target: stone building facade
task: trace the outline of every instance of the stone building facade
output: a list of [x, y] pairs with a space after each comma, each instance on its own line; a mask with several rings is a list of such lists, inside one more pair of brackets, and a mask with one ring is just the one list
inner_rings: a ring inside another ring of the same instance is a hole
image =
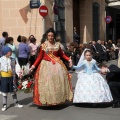
[[[105, 1], [103, 0], [81, 0], [79, 4], [80, 4], [80, 31], [81, 41], [84, 42], [88, 42], [92, 40], [96, 40], [98, 39], [105, 40], [105, 24], [106, 24], [104, 20], [105, 16]], [[97, 6], [97, 3], [99, 7], [98, 16], [98, 20], [97, 18], [98, 22], [97, 25], [92, 22], [96, 22], [97, 21], [92, 19], [97, 19], [93, 17], [97, 15], [95, 14], [94, 14], [93, 10], [93, 6], [95, 3]], [[97, 35], [97, 39], [96, 36], [94, 39], [94, 34], [98, 34]], [[96, 31], [97, 29], [98, 31], [99, 32], [95, 33]], [[94, 28], [95, 30], [93, 30]]]
[[[18, 35], [23, 35], [27, 37], [32, 34], [36, 37], [38, 42], [40, 42], [41, 37], [44, 32], [44, 26], [46, 31], [49, 27], [54, 27], [53, 16], [53, 9], [52, 11], [53, 2], [56, 0], [39, 0], [41, 1], [41, 5], [45, 4], [48, 8], [48, 14], [45, 18], [45, 27], [43, 24], [43, 19], [39, 14], [39, 9], [30, 9], [29, 5], [30, 1], [31, 0], [0, 0], [0, 36], [3, 31], [6, 31], [10, 34], [8, 35], [14, 37], [15, 42], [17, 43], [16, 39]], [[99, 24], [98, 38], [102, 40], [106, 39], [105, 38], [105, 20], [104, 22], [105, 14], [105, 1], [103, 0], [78, 0], [79, 7], [78, 11], [79, 11], [78, 17], [79, 19], [79, 23], [77, 27], [79, 28], [78, 33], [79, 35], [80, 33], [81, 41], [82, 42], [89, 42], [90, 40], [94, 40], [93, 37], [94, 35], [93, 30], [94, 26], [93, 21], [93, 3], [98, 3], [99, 7], [99, 22], [97, 25]], [[66, 43], [73, 41], [73, 30], [74, 24], [76, 20], [73, 20], [73, 15], [75, 14], [73, 8], [73, 2], [77, 1], [75, 0], [57, 0], [55, 1], [59, 4], [59, 8], [61, 11], [59, 18], [60, 19], [56, 25], [56, 29], [59, 34], [62, 35], [63, 39], [63, 42], [68, 42]]]

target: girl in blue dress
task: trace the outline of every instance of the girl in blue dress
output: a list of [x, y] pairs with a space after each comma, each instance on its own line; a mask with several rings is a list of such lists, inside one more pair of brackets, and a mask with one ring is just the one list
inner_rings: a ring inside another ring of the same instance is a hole
[[99, 73], [104, 71], [99, 68], [98, 67], [95, 60], [93, 59], [92, 58], [92, 54], [90, 50], [89, 49], [85, 49], [79, 61], [77, 66], [73, 66], [73, 69], [76, 69], [78, 73], [78, 80], [76, 85], [75, 90], [74, 96], [73, 103], [96, 103], [111, 102], [113, 100], [112, 97], [109, 87], [107, 83], [101, 75], [101, 74]]

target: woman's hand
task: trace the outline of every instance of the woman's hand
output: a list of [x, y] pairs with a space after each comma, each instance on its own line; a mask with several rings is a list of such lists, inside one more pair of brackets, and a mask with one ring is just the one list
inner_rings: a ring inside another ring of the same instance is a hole
[[30, 72], [34, 71], [32, 70], [35, 69], [35, 66], [33, 64], [29, 70]]

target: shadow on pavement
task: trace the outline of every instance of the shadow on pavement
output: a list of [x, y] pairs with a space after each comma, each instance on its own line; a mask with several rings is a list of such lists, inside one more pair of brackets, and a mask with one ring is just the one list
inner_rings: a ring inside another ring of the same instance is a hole
[[19, 103], [23, 105], [27, 105], [32, 102], [33, 102], [33, 97], [29, 97], [21, 100], [19, 100]]
[[[23, 105], [27, 105], [33, 101], [33, 97], [28, 97], [30, 98], [24, 98], [26, 99], [19, 100], [19, 104]], [[9, 104], [11, 105], [7, 108], [13, 107], [15, 105], [13, 104]]]
[[39, 106], [32, 104], [34, 105], [30, 105], [30, 107], [37, 107], [37, 109], [48, 110], [61, 110], [66, 108], [72, 105], [73, 104], [69, 102], [65, 104], [63, 104], [52, 106]]
[[112, 103], [78, 103], [73, 105], [77, 106], [75, 107], [79, 107], [90, 108], [107, 108], [112, 106]]
[[[30, 98], [24, 98], [26, 99], [19, 100], [19, 104], [23, 105], [27, 105], [33, 101], [33, 97], [28, 97]], [[15, 105], [13, 103], [11, 104], [10, 105], [8, 108], [13, 107]]]

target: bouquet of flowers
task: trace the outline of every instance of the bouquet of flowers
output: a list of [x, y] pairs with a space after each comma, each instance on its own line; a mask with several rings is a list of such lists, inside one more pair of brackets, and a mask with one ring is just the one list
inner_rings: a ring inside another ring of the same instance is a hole
[[18, 81], [18, 92], [23, 91], [24, 93], [28, 93], [32, 92], [34, 85], [34, 79], [29, 77], [30, 78], [28, 78], [21, 80]]
[[34, 79], [33, 75], [30, 75], [29, 70], [30, 65], [28, 62], [27, 65], [23, 66], [22, 65], [22, 69], [20, 66], [18, 62], [18, 60], [16, 60], [16, 74], [17, 74], [19, 79], [18, 82], [18, 87], [17, 88], [18, 92], [23, 91], [24, 93], [28, 93], [32, 92], [34, 84]]

